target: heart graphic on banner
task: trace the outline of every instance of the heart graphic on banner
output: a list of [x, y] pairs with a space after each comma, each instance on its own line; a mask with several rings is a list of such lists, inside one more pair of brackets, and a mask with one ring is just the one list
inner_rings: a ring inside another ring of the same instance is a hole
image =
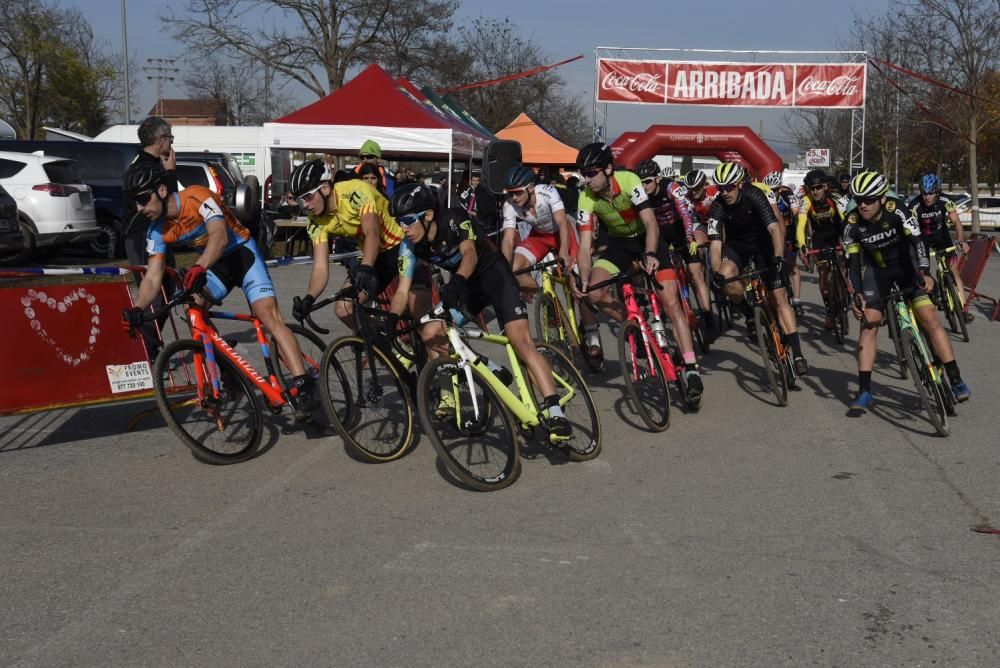
[[[55, 349], [59, 358], [68, 365], [75, 367], [90, 359], [95, 347], [100, 330], [100, 308], [95, 297], [81, 288], [73, 291], [61, 300], [57, 300], [44, 292], [31, 289], [20, 301], [24, 308], [24, 314], [30, 324], [31, 329], [44, 341]], [[65, 350], [48, 332], [39, 319], [39, 315], [46, 316], [45, 312], [41, 307], [46, 307], [55, 314], [66, 314], [78, 301], [89, 306], [91, 316], [90, 320], [91, 326], [87, 347], [75, 357], [69, 354]]]

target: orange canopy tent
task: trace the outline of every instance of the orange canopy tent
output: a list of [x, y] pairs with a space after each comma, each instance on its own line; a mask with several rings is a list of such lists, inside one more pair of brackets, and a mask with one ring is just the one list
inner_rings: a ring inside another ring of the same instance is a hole
[[522, 159], [525, 164], [542, 165], [574, 165], [579, 150], [563, 143], [537, 124], [525, 113], [521, 113], [507, 126], [496, 133], [498, 139], [513, 140], [520, 142], [522, 149]]

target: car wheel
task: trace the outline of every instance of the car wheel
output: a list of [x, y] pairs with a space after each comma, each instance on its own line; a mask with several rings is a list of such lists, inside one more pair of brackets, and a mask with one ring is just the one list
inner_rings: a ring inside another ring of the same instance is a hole
[[22, 235], [22, 246], [21, 250], [7, 251], [0, 250], [0, 266], [5, 266], [14, 267], [23, 265], [27, 263], [35, 253], [35, 239], [33, 226], [29, 222], [19, 216], [18, 220]]
[[117, 221], [108, 217], [101, 217], [97, 222], [101, 232], [88, 246], [89, 255], [102, 259], [114, 259], [122, 256], [123, 241], [121, 228]]

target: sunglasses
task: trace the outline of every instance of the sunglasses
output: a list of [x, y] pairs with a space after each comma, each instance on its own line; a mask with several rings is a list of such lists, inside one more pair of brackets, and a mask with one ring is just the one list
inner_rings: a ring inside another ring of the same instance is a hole
[[824, 190], [827, 186], [824, 184], [820, 184], [816, 185], [812, 185], [808, 188], [813, 191]]
[[146, 206], [149, 202], [154, 194], [152, 190], [134, 194], [133, 199], [137, 205], [142, 206]]
[[586, 179], [589, 179], [594, 177], [601, 173], [604, 170], [598, 169], [581, 169], [580, 172], [581, 176]]
[[428, 210], [425, 210], [420, 212], [408, 214], [397, 217], [397, 222], [401, 227], [406, 228], [410, 227], [418, 222], [422, 221]]
[[864, 205], [869, 206], [874, 204], [880, 201], [882, 197], [872, 196], [868, 196], [870, 197], [854, 198], [858, 205]]
[[299, 204], [303, 204], [313, 199], [314, 195], [319, 191], [323, 184], [321, 184], [313, 189], [304, 193], [300, 196], [295, 197], [295, 199]]
[[648, 178], [642, 179], [642, 183], [645, 185], [646, 184], [650, 184], [655, 182], [655, 177], [652, 177]]
[[509, 195], [517, 195], [522, 194], [527, 192], [527, 187], [507, 189], [506, 188], [505, 193]]
[[171, 133], [166, 135], [162, 135], [157, 139], [167, 139], [172, 142], [174, 141], [174, 137]]
[[737, 189], [737, 184], [729, 184], [727, 185], [717, 185], [717, 189], [719, 193], [727, 193]]

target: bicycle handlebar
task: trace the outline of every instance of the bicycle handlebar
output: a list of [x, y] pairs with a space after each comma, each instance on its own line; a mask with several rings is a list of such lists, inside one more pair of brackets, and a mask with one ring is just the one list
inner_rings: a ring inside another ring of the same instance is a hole
[[540, 271], [555, 265], [562, 267], [562, 263], [560, 259], [550, 260], [551, 261], [539, 262], [526, 268], [512, 272], [516, 276], [532, 272], [535, 271]]

